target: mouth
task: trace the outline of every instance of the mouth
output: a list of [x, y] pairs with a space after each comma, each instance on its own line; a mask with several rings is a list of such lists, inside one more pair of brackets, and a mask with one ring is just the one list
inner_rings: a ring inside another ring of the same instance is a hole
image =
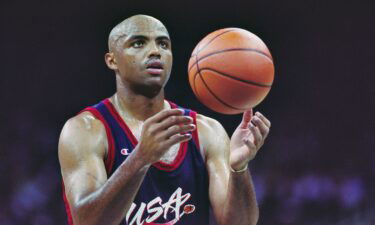
[[163, 65], [161, 61], [152, 61], [146, 64], [146, 69], [147, 73], [151, 74], [152, 75], [161, 75], [163, 71]]

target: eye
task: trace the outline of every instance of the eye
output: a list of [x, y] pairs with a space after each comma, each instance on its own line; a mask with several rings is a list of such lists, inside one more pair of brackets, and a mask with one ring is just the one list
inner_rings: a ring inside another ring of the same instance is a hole
[[135, 48], [140, 48], [144, 45], [144, 41], [142, 40], [138, 40], [134, 42], [130, 45]]
[[160, 41], [159, 44], [161, 47], [161, 48], [166, 49], [168, 49], [169, 45], [170, 44], [166, 41]]

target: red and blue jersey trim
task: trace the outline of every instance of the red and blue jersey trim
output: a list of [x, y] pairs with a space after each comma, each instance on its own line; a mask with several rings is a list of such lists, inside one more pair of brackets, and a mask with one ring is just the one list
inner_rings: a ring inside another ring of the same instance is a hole
[[[154, 185], [156, 180], [169, 178], [182, 185], [181, 187], [190, 193], [195, 197], [192, 203], [202, 210], [198, 215], [200, 221], [209, 221], [207, 216], [209, 204], [208, 197], [208, 181], [207, 172], [204, 163], [204, 157], [201, 156], [198, 131], [196, 128], [192, 133], [192, 140], [181, 143], [177, 155], [172, 163], [157, 162], [152, 165], [140, 189], [140, 193], [136, 197], [135, 202], [144, 202], [156, 195], [161, 196], [165, 202], [172, 189], [173, 184], [170, 188], [167, 184], [161, 184], [162, 189], [147, 189]], [[125, 146], [130, 152], [137, 146], [138, 141], [128, 126], [117, 111], [111, 101], [107, 98], [96, 105], [86, 108], [80, 112], [90, 112], [96, 118], [101, 121], [105, 129], [107, 137], [108, 147], [104, 161], [108, 177], [110, 177], [117, 168], [127, 157], [120, 152]], [[192, 117], [195, 125], [197, 124], [197, 113], [188, 109], [180, 107], [173, 103], [168, 101], [172, 108], [180, 108], [184, 110], [184, 115]], [[69, 225], [74, 225], [70, 207], [65, 192], [64, 183], [63, 186], [63, 194]], [[191, 174], [188, 183], [185, 183], [187, 180], [186, 174]], [[176, 177], [185, 174], [179, 181]], [[166, 189], [166, 192], [159, 192]], [[125, 222], [120, 223], [125, 225]]]

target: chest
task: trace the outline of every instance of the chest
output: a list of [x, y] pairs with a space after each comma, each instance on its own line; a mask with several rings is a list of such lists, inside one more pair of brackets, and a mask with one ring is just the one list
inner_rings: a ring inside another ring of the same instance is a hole
[[[177, 156], [180, 148], [180, 144], [175, 144], [169, 148], [161, 158], [160, 160], [161, 162], [169, 164], [173, 162]], [[129, 126], [129, 130], [130, 129], [137, 140], [140, 140], [143, 126], [143, 124], [139, 124], [137, 125]]]

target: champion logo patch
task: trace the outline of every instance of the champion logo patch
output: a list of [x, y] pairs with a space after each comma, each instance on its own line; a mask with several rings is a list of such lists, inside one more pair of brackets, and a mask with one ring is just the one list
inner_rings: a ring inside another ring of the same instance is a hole
[[125, 156], [129, 155], [130, 153], [129, 154], [129, 149], [125, 148], [124, 148], [122, 149], [121, 150], [121, 154]]

